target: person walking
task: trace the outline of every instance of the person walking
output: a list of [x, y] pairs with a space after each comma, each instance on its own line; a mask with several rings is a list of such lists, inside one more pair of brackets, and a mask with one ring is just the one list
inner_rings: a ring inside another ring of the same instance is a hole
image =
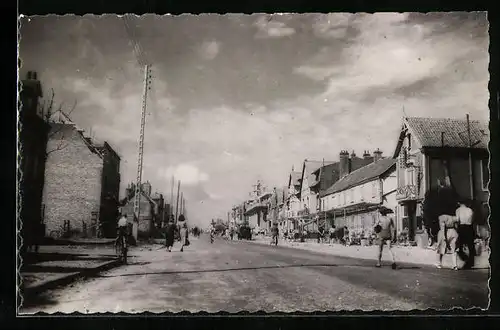
[[172, 218], [171, 218], [165, 229], [166, 239], [165, 245], [166, 245], [168, 253], [169, 252], [171, 252], [171, 250], [174, 244], [175, 239], [175, 235], [176, 227], [174, 223], [174, 219]]
[[178, 219], [179, 227], [179, 232], [180, 236], [181, 246], [180, 252], [183, 252], [183, 247], [189, 245], [188, 240], [188, 228], [186, 220], [184, 216], [185, 215], [180, 214]]
[[395, 228], [393, 219], [387, 216], [393, 212], [390, 208], [382, 207], [378, 209], [380, 214], [378, 223], [375, 227], [375, 233], [377, 233], [379, 246], [379, 250], [378, 261], [375, 267], [381, 267], [381, 261], [384, 247], [387, 243], [389, 252], [391, 256], [392, 262], [392, 269], [396, 269], [397, 267], [393, 250], [392, 249], [392, 242], [395, 236]]
[[275, 222], [271, 230], [272, 234], [272, 239], [271, 244], [277, 246], [278, 242], [279, 231], [278, 226]]
[[[456, 211], [456, 216], [458, 224], [458, 254], [465, 262], [464, 268], [469, 269], [474, 266], [475, 251], [475, 247], [474, 242], [475, 234], [472, 222], [474, 214], [471, 208], [469, 207], [463, 202], [459, 202], [459, 206]], [[464, 252], [464, 246], [467, 246], [468, 252], [468, 258]]]
[[329, 244], [332, 245], [333, 245], [335, 239], [336, 229], [335, 225], [331, 225], [333, 226], [329, 228]]
[[442, 268], [442, 261], [443, 257], [446, 252], [447, 247], [451, 250], [452, 254], [453, 270], [458, 270], [457, 260], [456, 245], [458, 237], [458, 233], [456, 229], [458, 225], [457, 217], [451, 215], [443, 214], [438, 217], [439, 221], [439, 225], [440, 229], [437, 235], [437, 244], [438, 262], [436, 265], [437, 268]]

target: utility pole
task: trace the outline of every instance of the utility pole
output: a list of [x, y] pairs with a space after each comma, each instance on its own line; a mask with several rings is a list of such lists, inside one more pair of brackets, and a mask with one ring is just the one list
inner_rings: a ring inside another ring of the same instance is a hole
[[[169, 216], [170, 217], [175, 213], [173, 213], [174, 191], [174, 176], [172, 176], [171, 187], [170, 201]], [[169, 217], [169, 222], [170, 220], [171, 219]]]
[[179, 200], [180, 186], [181, 182], [179, 179], [178, 183], [177, 196], [176, 206], [175, 219], [175, 223], [177, 223], [178, 217], [179, 204]]
[[147, 63], [144, 69], [144, 88], [142, 102], [142, 109], [140, 129], [138, 152], [138, 162], [136, 182], [136, 187], [134, 205], [134, 220], [132, 226], [132, 234], [135, 240], [137, 240], [138, 234], [138, 229], [140, 210], [140, 201], [141, 195], [142, 177], [143, 159], [145, 124], [146, 118], [147, 98], [150, 87], [151, 80], [150, 67]]
[[469, 176], [470, 192], [471, 200], [474, 200], [474, 192], [473, 177], [473, 173], [472, 152], [472, 143], [471, 138], [470, 121], [469, 114], [466, 115], [467, 125], [468, 143], [469, 151], [468, 149], [469, 167]]

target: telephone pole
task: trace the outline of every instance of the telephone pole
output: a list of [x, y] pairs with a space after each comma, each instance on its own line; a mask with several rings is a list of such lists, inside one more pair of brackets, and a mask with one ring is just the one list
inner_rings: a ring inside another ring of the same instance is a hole
[[135, 240], [137, 240], [138, 234], [138, 229], [140, 210], [140, 202], [141, 194], [142, 178], [143, 160], [144, 144], [145, 124], [146, 118], [147, 100], [148, 92], [150, 88], [151, 78], [150, 68], [149, 64], [146, 64], [144, 70], [144, 88], [142, 102], [142, 108], [140, 130], [138, 152], [138, 165], [137, 170], [136, 185], [134, 205], [134, 220], [132, 226], [132, 234]]
[[473, 173], [472, 152], [472, 143], [471, 138], [470, 121], [469, 114], [466, 115], [467, 124], [468, 144], [469, 149], [468, 153], [469, 167], [469, 176], [470, 192], [471, 200], [474, 200], [474, 194]]
[[179, 200], [180, 186], [181, 182], [179, 179], [178, 183], [177, 196], [176, 206], [175, 219], [175, 223], [177, 223], [178, 217], [179, 204]]

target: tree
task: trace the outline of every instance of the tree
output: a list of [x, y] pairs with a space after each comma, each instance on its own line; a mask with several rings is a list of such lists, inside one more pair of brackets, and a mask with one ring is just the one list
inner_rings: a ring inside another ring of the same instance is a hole
[[[42, 117], [46, 122], [51, 124], [56, 122], [51, 118], [54, 113], [58, 112], [64, 115], [67, 119], [71, 121], [70, 114], [75, 110], [77, 103], [76, 99], [68, 114], [63, 111], [63, 103], [60, 103], [56, 111], [54, 111], [54, 98], [55, 94], [53, 89], [51, 89], [51, 95], [50, 99], [47, 103], [43, 102], [41, 109]], [[62, 126], [55, 130], [51, 130], [48, 135], [49, 140], [53, 137], [61, 133], [60, 139], [58, 144], [52, 149], [46, 151], [46, 158], [50, 154], [57, 151], [62, 150], [68, 146], [68, 144], [65, 140], [65, 133], [66, 132], [62, 131]]]

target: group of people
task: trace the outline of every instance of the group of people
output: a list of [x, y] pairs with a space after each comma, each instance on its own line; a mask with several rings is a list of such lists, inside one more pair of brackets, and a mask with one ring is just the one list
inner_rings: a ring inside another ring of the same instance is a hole
[[[170, 253], [174, 244], [176, 234], [178, 231], [179, 235], [181, 244], [180, 252], [183, 252], [184, 247], [189, 245], [188, 232], [188, 228], [187, 223], [185, 217], [181, 214], [178, 219], [178, 224], [176, 225], [172, 216], [164, 229], [165, 235], [165, 246]], [[117, 228], [117, 241], [125, 236], [129, 236], [129, 228], [126, 214], [123, 214], [118, 221]]]
[[[442, 268], [442, 260], [448, 249], [452, 254], [453, 269], [458, 270], [458, 256], [465, 261], [464, 268], [472, 268], [474, 264], [475, 254], [475, 246], [474, 242], [475, 234], [473, 224], [473, 218], [474, 214], [472, 209], [465, 204], [465, 202], [459, 202], [459, 205], [454, 215], [444, 214], [439, 216], [439, 231], [437, 237], [437, 245], [438, 263], [435, 265], [439, 268]], [[465, 254], [464, 249], [465, 245], [467, 247], [468, 255]]]

